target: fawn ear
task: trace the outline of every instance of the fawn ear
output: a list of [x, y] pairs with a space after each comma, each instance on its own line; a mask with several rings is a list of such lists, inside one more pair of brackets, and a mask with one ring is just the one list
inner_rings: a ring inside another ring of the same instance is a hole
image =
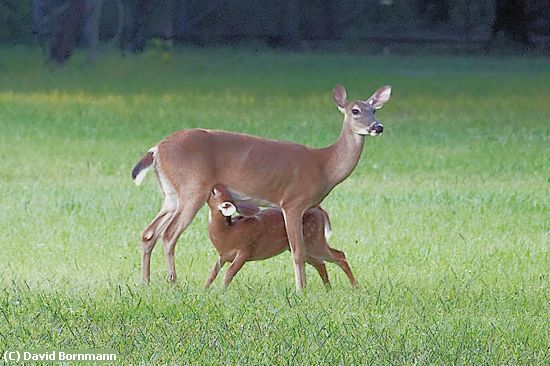
[[337, 105], [339, 110], [343, 113], [346, 102], [347, 93], [344, 87], [340, 85], [337, 85], [333, 90], [333, 99], [336, 104]]
[[260, 208], [254, 204], [250, 202], [237, 202], [236, 207], [237, 212], [241, 215], [246, 217], [255, 216], [259, 211], [260, 213]]
[[223, 216], [228, 217], [232, 216], [236, 211], [236, 208], [234, 204], [230, 202], [226, 201], [218, 205], [218, 209], [219, 209]]
[[211, 193], [215, 196], [218, 196], [221, 192], [220, 187], [221, 186], [218, 185], [214, 186]]
[[387, 85], [378, 89], [366, 102], [367, 103], [371, 104], [376, 110], [382, 108], [383, 105], [387, 102], [388, 102], [391, 96], [391, 90], [392, 92], [391, 86]]

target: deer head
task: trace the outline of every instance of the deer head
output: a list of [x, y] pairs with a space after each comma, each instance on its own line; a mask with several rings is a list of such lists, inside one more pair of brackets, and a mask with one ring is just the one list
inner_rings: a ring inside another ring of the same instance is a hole
[[391, 87], [387, 85], [380, 88], [369, 98], [364, 101], [362, 100], [346, 101], [347, 94], [345, 88], [339, 85], [334, 88], [333, 93], [333, 98], [338, 108], [345, 116], [345, 121], [357, 135], [364, 135], [377, 136], [383, 132], [383, 125], [379, 123], [375, 116], [376, 111], [381, 108], [390, 99], [391, 93]]

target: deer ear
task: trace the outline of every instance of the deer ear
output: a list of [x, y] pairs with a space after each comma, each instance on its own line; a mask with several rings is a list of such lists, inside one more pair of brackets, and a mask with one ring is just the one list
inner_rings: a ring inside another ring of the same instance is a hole
[[216, 186], [214, 186], [211, 193], [215, 196], [218, 196], [221, 192], [220, 188], [217, 184]]
[[347, 94], [345, 89], [342, 85], [337, 85], [333, 90], [333, 99], [339, 108], [340, 112], [345, 107]]
[[223, 216], [228, 217], [232, 216], [236, 211], [236, 207], [230, 202], [226, 201], [218, 205], [218, 209], [219, 209]]
[[387, 102], [388, 102], [391, 96], [391, 92], [392, 90], [391, 86], [387, 85], [378, 89], [366, 102], [370, 104], [375, 108], [373, 109], [380, 109]]
[[255, 216], [259, 211], [260, 213], [260, 208], [254, 204], [250, 202], [237, 202], [236, 207], [237, 212], [241, 215], [246, 217]]

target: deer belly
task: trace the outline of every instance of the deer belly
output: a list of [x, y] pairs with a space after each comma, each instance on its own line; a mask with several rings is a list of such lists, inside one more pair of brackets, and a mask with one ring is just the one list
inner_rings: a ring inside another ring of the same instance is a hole
[[[282, 214], [277, 209], [277, 212], [272, 212], [269, 218], [265, 217], [266, 221], [261, 229], [262, 231], [257, 240], [253, 243], [253, 247], [251, 248], [252, 260], [263, 260], [278, 255], [287, 250], [289, 246], [283, 219]], [[267, 210], [271, 212], [276, 210]]]
[[269, 201], [264, 198], [260, 197], [253, 197], [246, 194], [230, 188], [228, 188], [228, 190], [231, 195], [235, 200], [240, 201], [247, 201], [256, 205], [260, 207], [278, 207], [277, 203], [271, 202]]
[[255, 243], [252, 252], [251, 260], [262, 260], [270, 258], [278, 255], [289, 249], [288, 240], [285, 238], [269, 242], [265, 242], [267, 241]]

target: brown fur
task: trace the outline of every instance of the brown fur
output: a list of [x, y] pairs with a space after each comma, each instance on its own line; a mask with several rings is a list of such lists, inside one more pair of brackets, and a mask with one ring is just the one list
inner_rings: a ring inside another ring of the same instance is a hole
[[[290, 249], [286, 232], [283, 215], [280, 209], [272, 208], [264, 210], [251, 217], [240, 217], [232, 218], [224, 216], [218, 208], [220, 204], [225, 204], [229, 203], [238, 209], [239, 205], [223, 185], [215, 185], [207, 203], [210, 209], [209, 236], [219, 255], [205, 284], [205, 288], [209, 287], [224, 264], [228, 262], [232, 263], [224, 278], [224, 286], [228, 286], [235, 275], [246, 262], [268, 259]], [[312, 265], [318, 272], [324, 284], [329, 287], [329, 280], [324, 261], [337, 263], [347, 275], [353, 287], [357, 286], [357, 282], [354, 277], [348, 264], [344, 252], [331, 248], [325, 238], [324, 228], [328, 219], [328, 214], [319, 206], [306, 211], [303, 218], [304, 242], [306, 250], [306, 262]]]

